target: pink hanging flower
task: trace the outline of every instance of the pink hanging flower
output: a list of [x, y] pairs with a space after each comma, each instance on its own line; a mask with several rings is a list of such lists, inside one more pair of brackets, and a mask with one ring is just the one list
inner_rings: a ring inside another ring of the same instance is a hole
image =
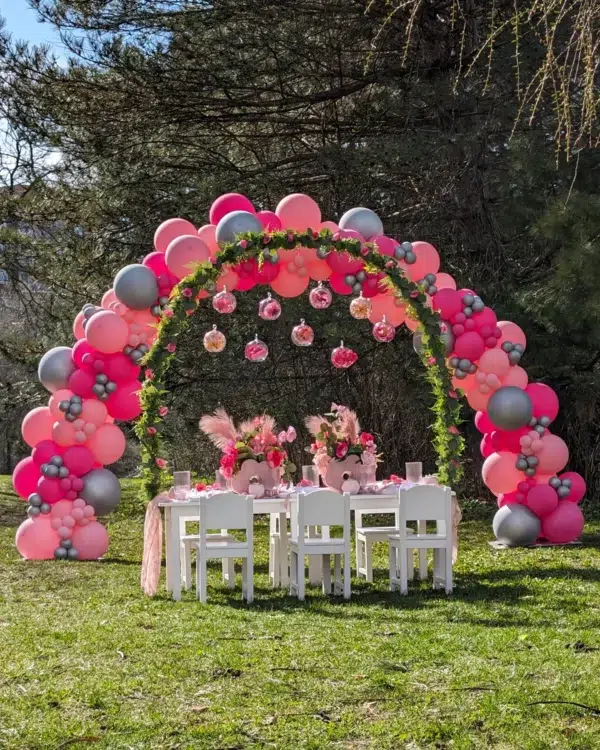
[[159, 409], [159, 416], [161, 417], [165, 417], [169, 412], [169, 410], [167, 406], [161, 406]]
[[450, 398], [457, 399], [458, 397], [458, 393], [454, 390], [452, 389], [448, 391], [448, 394]]
[[366, 432], [362, 432], [360, 435], [360, 441], [363, 446], [372, 446], [374, 443], [374, 438], [372, 434]]
[[346, 442], [341, 442], [336, 445], [335, 451], [337, 459], [343, 459], [347, 455], [348, 451], [348, 446]]
[[154, 378], [154, 372], [152, 369], [148, 368], [145, 371], [145, 378], [149, 380], [153, 380]]
[[170, 319], [174, 316], [174, 314], [173, 310], [169, 307], [165, 307], [162, 312], [163, 316]]
[[166, 348], [169, 353], [175, 353], [177, 347], [176, 346], [174, 343], [169, 343]]
[[149, 436], [153, 436], [157, 434], [157, 429], [154, 427], [148, 427], [147, 429], [147, 433]]
[[452, 425], [452, 426], [448, 428], [448, 432], [453, 435], [460, 435], [460, 431], [458, 429], [455, 425]]
[[313, 239], [315, 240], [319, 239], [319, 234], [318, 232], [313, 230], [312, 235]]
[[245, 249], [248, 247], [248, 243], [246, 240], [242, 240], [239, 242], [239, 246], [243, 249]]
[[195, 310], [191, 309], [186, 311], [186, 314], [189, 318], [189, 316], [193, 315], [194, 311]]
[[435, 357], [431, 356], [433, 357], [428, 358], [427, 363], [430, 366], [432, 366], [436, 364], [436, 360]]
[[193, 297], [193, 291], [191, 288], [187, 287], [183, 289], [182, 294], [184, 297], [188, 298], [188, 299]]
[[167, 467], [167, 461], [163, 458], [155, 458], [155, 462], [158, 467], [163, 470]]
[[287, 442], [287, 435], [286, 431], [282, 430], [278, 435], [277, 439], [280, 444], [283, 444]]
[[292, 233], [288, 233], [287, 236], [287, 241], [291, 243], [294, 239], [294, 235]]
[[268, 244], [270, 242], [271, 238], [272, 237], [268, 234], [265, 234], [263, 237], [263, 242], [264, 244]]

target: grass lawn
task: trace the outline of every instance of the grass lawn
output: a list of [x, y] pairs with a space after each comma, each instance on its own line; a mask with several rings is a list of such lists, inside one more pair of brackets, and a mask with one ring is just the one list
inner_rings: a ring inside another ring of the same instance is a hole
[[199, 605], [190, 592], [180, 604], [170, 601], [165, 592], [150, 600], [139, 589], [143, 517], [132, 501], [133, 485], [126, 482], [126, 506], [108, 521], [112, 542], [106, 559], [97, 563], [22, 562], [13, 546], [14, 530], [24, 517], [24, 507], [10, 494], [8, 480], [0, 478], [0, 748], [264, 748], [461, 748], [600, 748], [600, 525], [588, 524], [582, 547], [493, 552], [487, 545], [491, 532], [488, 521], [469, 521], [461, 526], [460, 555], [452, 597], [417, 584], [406, 598], [386, 592], [385, 548], [378, 549], [379, 576], [374, 585], [354, 581], [351, 603], [330, 599], [311, 589], [303, 605], [267, 585], [267, 525], [259, 526], [255, 603], [249, 607], [218, 584], [218, 566], [213, 567], [208, 607]]

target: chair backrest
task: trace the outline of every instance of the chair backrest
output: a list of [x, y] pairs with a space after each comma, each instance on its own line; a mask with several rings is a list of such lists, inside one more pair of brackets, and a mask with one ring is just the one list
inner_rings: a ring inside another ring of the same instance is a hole
[[406, 489], [400, 487], [399, 500], [399, 526], [401, 533], [405, 528], [407, 521], [431, 521], [444, 522], [447, 529], [451, 522], [452, 504], [452, 493], [450, 488], [431, 485], [419, 485]]
[[335, 491], [323, 489], [307, 493], [299, 493], [292, 501], [292, 535], [296, 532], [303, 536], [305, 526], [331, 526], [338, 525], [347, 527], [349, 534], [350, 522], [350, 497], [348, 493], [341, 494]]
[[200, 529], [206, 531], [212, 529], [248, 529], [248, 525], [252, 526], [253, 516], [253, 497], [246, 495], [242, 495], [231, 492], [217, 493], [199, 500], [200, 508]]

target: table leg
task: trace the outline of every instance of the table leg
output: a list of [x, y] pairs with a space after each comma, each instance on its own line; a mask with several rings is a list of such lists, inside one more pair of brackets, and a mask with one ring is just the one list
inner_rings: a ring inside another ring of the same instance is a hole
[[166, 572], [166, 588], [167, 592], [172, 591], [172, 582], [171, 580], [172, 572], [170, 554], [170, 549], [171, 545], [170, 541], [171, 527], [171, 508], [167, 506], [164, 508], [165, 518], [165, 550]]
[[287, 516], [286, 512], [279, 513], [279, 542], [280, 546], [279, 553], [279, 557], [280, 569], [279, 574], [280, 586], [283, 588], [287, 588], [289, 581], [288, 558], [287, 522]]
[[[428, 576], [427, 549], [419, 549], [418, 553], [419, 563], [419, 576], [420, 580], [426, 580]], [[418, 534], [427, 534], [427, 521], [418, 521]]]
[[[322, 579], [322, 559], [316, 555], [309, 555], [308, 571], [309, 585], [314, 586], [319, 586]], [[309, 526], [308, 533], [309, 538], [313, 538], [317, 537], [316, 526]]]
[[168, 554], [169, 558], [168, 566], [172, 572], [171, 577], [171, 588], [173, 599], [177, 601], [181, 600], [181, 556], [180, 533], [180, 528], [179, 519], [172, 519], [170, 524], [169, 543]]

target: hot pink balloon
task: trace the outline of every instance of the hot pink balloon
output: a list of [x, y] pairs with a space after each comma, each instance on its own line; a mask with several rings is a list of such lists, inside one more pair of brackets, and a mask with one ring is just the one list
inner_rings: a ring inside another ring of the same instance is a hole
[[109, 538], [108, 533], [103, 525], [96, 521], [93, 521], [85, 526], [78, 526], [73, 529], [71, 538], [73, 545], [78, 551], [80, 560], [95, 560], [103, 556], [109, 547]]
[[547, 484], [539, 484], [530, 489], [526, 496], [524, 504], [540, 518], [544, 518], [555, 511], [559, 502], [558, 496], [555, 490]]
[[133, 381], [119, 386], [117, 390], [111, 394], [105, 403], [107, 407], [109, 414], [116, 419], [123, 421], [127, 421], [135, 419], [141, 414], [142, 410], [139, 395], [139, 391], [142, 385], [137, 381]]
[[571, 481], [570, 494], [565, 499], [578, 504], [584, 498], [586, 491], [586, 483], [582, 476], [576, 472], [566, 472], [558, 476], [560, 480], [564, 480], [566, 479]]
[[295, 274], [290, 274], [286, 269], [282, 269], [277, 277], [271, 283], [271, 287], [275, 293], [285, 298], [290, 298], [298, 296], [304, 292], [308, 286], [310, 279], [308, 275], [302, 277]]
[[264, 262], [259, 270], [258, 264], [255, 268], [253, 272], [255, 280], [257, 284], [269, 284], [278, 276], [282, 268], [282, 264], [278, 263], [272, 263]]
[[418, 280], [424, 278], [428, 273], [436, 274], [440, 266], [440, 257], [435, 247], [429, 243], [421, 241], [412, 242], [413, 251], [417, 258], [416, 262], [411, 266], [413, 278]]
[[88, 322], [86, 328], [86, 339], [91, 346], [101, 352], [108, 354], [121, 351], [127, 344], [129, 333], [129, 328], [126, 322], [118, 315], [114, 311], [106, 310], [92, 316]]
[[83, 322], [85, 321], [85, 316], [81, 310], [76, 316], [74, 320], [73, 327], [73, 334], [75, 339], [78, 340], [85, 338], [85, 330], [83, 326]]
[[343, 275], [338, 273], [333, 272], [329, 278], [329, 283], [331, 290], [337, 294], [346, 296], [353, 294], [353, 289], [345, 283]]
[[516, 454], [503, 451], [491, 454], [485, 461], [482, 468], [482, 473], [483, 481], [491, 492], [495, 495], [509, 493], [515, 491], [523, 475], [515, 466], [517, 458]]
[[50, 519], [46, 516], [42, 515], [35, 518], [28, 518], [20, 525], [16, 533], [15, 540], [15, 544], [22, 557], [28, 560], [45, 560], [54, 558], [54, 551], [60, 544], [60, 539], [57, 533], [52, 527], [50, 523]]
[[520, 493], [516, 492], [512, 492], [510, 493], [502, 494], [498, 495], [497, 500], [497, 504], [499, 508], [503, 507], [504, 505], [517, 504], [521, 503], [521, 497]]
[[72, 357], [75, 364], [80, 368], [91, 370], [93, 366], [93, 362], [97, 360], [103, 361], [104, 356], [92, 346], [90, 344], [86, 338], [84, 338], [75, 343], [72, 350]]
[[201, 240], [206, 244], [209, 249], [211, 260], [215, 259], [220, 249], [216, 240], [216, 225], [208, 224], [199, 228], [197, 233]]
[[103, 372], [108, 376], [109, 380], [119, 383], [128, 382], [137, 379], [140, 373], [140, 367], [134, 364], [129, 357], [120, 352], [115, 354], [111, 355], [106, 358], [105, 365]]
[[30, 411], [23, 420], [21, 430], [22, 436], [25, 442], [32, 448], [42, 441], [51, 439], [52, 435], [52, 426], [54, 422], [54, 417], [48, 407], [37, 407]]
[[292, 194], [282, 199], [276, 208], [275, 212], [281, 223], [283, 229], [287, 229], [301, 231], [311, 228], [316, 230], [321, 225], [321, 212], [317, 203], [309, 196], [302, 194]]
[[472, 362], [476, 362], [481, 357], [485, 350], [485, 343], [480, 335], [474, 331], [470, 331], [456, 338], [454, 349], [454, 353], [459, 359], [464, 358], [468, 359]]
[[[147, 267], [159, 278], [167, 275], [170, 273], [166, 264], [165, 253], [156, 251], [149, 254], [143, 259], [142, 264]], [[114, 301], [118, 301], [115, 294]], [[114, 294], [114, 290], [110, 290]]]
[[[96, 461], [105, 465], [111, 464], [119, 460], [125, 452], [126, 444], [125, 436], [120, 428], [113, 424], [107, 424], [100, 427], [90, 439], [87, 444]], [[90, 458], [90, 469], [93, 462], [92, 456]]]
[[95, 375], [88, 371], [81, 369], [77, 369], [72, 374], [69, 379], [68, 385], [70, 390], [76, 395], [80, 396], [83, 398], [90, 398], [94, 397], [94, 393], [92, 389], [95, 384]]
[[26, 457], [17, 464], [12, 475], [12, 483], [16, 493], [21, 497], [25, 499], [37, 491], [37, 484], [41, 476], [39, 468], [31, 457]]
[[282, 224], [280, 218], [273, 212], [268, 210], [257, 212], [257, 217], [261, 222], [266, 231], [277, 231], [283, 229]]
[[196, 235], [185, 235], [177, 238], [170, 243], [168, 247], [165, 255], [167, 266], [170, 272], [179, 279], [182, 279], [193, 273], [197, 266], [209, 260], [210, 258], [210, 251], [207, 245]]
[[507, 451], [516, 453], [520, 453], [521, 449], [520, 441], [521, 437], [528, 435], [529, 429], [527, 426], [516, 430], [510, 431], [499, 430], [495, 428], [491, 434], [491, 441], [495, 451]]
[[501, 378], [507, 374], [510, 368], [510, 362], [507, 353], [500, 349], [489, 349], [480, 356], [478, 367], [480, 372], [494, 374]]
[[42, 476], [39, 480], [37, 486], [37, 492], [42, 498], [45, 503], [54, 504], [63, 498], [64, 494], [61, 488], [59, 479], [49, 478]]
[[372, 241], [377, 247], [378, 252], [383, 255], [393, 257], [395, 249], [400, 246], [399, 245], [398, 241], [394, 239], [384, 235], [381, 235], [374, 237]]
[[495, 452], [491, 440], [491, 436], [488, 434], [484, 434], [480, 442], [480, 451], [483, 457], [487, 458]]
[[190, 222], [184, 219], [178, 218], [173, 218], [167, 220], [160, 224], [155, 233], [154, 238], [154, 247], [158, 252], [165, 253], [170, 243], [175, 239], [183, 235], [195, 234], [196, 230], [195, 226]]
[[474, 421], [475, 425], [479, 432], [484, 434], [493, 432], [496, 428], [490, 420], [486, 412], [480, 411], [475, 415]]
[[447, 289], [456, 290], [456, 283], [452, 276], [448, 274], [441, 272], [436, 274], [436, 278], [435, 285], [438, 290]]
[[475, 324], [475, 329], [480, 332], [483, 338], [486, 339], [492, 336], [497, 325], [497, 318], [495, 313], [491, 308], [486, 306], [481, 312], [477, 312], [473, 314], [472, 319]]
[[444, 320], [449, 320], [462, 311], [463, 305], [460, 294], [456, 290], [448, 289], [441, 289], [432, 298], [433, 309], [439, 311], [440, 317]]
[[537, 455], [539, 462], [537, 469], [540, 473], [546, 473], [555, 474], [562, 470], [568, 462], [569, 456], [568, 448], [565, 442], [556, 435], [546, 433], [541, 439], [542, 445], [542, 449]]
[[509, 321], [499, 321], [497, 324], [502, 334], [499, 343], [500, 347], [504, 342], [508, 341], [514, 344], [519, 344], [526, 347], [527, 340], [524, 331], [516, 324]]
[[533, 415], [537, 418], [544, 416], [548, 417], [550, 421], [554, 421], [559, 411], [559, 403], [557, 395], [552, 388], [542, 383], [530, 383], [525, 390], [532, 402], [533, 406]]
[[516, 366], [511, 366], [507, 374], [502, 378], [502, 386], [514, 386], [524, 390], [527, 388], [528, 380], [528, 376], [526, 371], [522, 367], [515, 365]]
[[558, 507], [549, 515], [542, 520], [541, 536], [551, 543], [556, 544], [564, 544], [576, 540], [580, 535], [584, 527], [584, 517], [579, 507], [576, 503], [566, 502], [559, 502]]
[[63, 455], [63, 459], [64, 465], [68, 468], [71, 473], [77, 477], [82, 477], [91, 470], [94, 463], [94, 456], [92, 452], [88, 447], [76, 445], [66, 449]]
[[256, 211], [250, 200], [245, 196], [238, 193], [227, 193], [216, 199], [211, 206], [209, 214], [210, 223], [216, 226], [223, 217], [232, 212], [237, 211], [245, 211], [256, 215]]
[[32, 452], [32, 458], [38, 467], [47, 462], [54, 456], [63, 454], [63, 449], [56, 443], [52, 440], [43, 440], [38, 443]]
[[62, 420], [54, 423], [52, 430], [52, 439], [60, 446], [64, 448], [74, 445], [76, 441], [76, 437], [75, 436], [77, 431], [73, 424], [64, 420]]

